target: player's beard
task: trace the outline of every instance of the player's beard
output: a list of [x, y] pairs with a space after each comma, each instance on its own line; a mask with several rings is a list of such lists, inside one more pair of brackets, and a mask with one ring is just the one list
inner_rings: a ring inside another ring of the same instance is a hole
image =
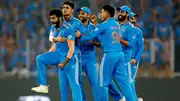
[[130, 22], [134, 25], [135, 25], [135, 22]]
[[82, 23], [85, 23], [87, 20], [87, 18], [81, 17], [79, 18]]
[[57, 28], [60, 27], [60, 21], [58, 20], [55, 22], [52, 23], [56, 25], [53, 27]]
[[121, 22], [122, 22], [127, 18], [126, 14], [125, 16], [119, 15], [118, 17], [118, 21]]

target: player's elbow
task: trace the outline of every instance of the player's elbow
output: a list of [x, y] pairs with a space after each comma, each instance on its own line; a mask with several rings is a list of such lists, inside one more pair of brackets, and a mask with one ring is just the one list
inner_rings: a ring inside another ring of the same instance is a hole
[[73, 49], [69, 49], [69, 51], [72, 55], [74, 52], [74, 47]]
[[69, 47], [69, 53], [72, 54], [73, 54], [75, 50], [73, 45], [72, 47]]

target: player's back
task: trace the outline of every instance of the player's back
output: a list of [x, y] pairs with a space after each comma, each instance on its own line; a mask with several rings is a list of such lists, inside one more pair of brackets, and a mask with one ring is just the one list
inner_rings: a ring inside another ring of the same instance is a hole
[[[65, 22], [64, 22], [57, 31], [57, 33], [53, 36], [56, 37], [60, 36], [70, 40], [75, 40], [75, 37], [74, 32], [75, 32], [73, 28], [69, 23]], [[69, 50], [69, 49], [67, 41], [63, 41], [65, 42], [57, 42], [56, 45], [56, 51], [59, 52], [65, 56], [66, 56]]]
[[101, 35], [101, 43], [102, 47], [104, 50], [104, 52], [113, 52], [122, 51], [121, 45], [119, 41], [121, 36], [120, 32], [120, 28], [118, 23], [116, 22], [114, 18], [109, 18], [108, 20], [101, 24], [96, 27], [94, 31], [98, 30], [102, 30], [103, 33]]

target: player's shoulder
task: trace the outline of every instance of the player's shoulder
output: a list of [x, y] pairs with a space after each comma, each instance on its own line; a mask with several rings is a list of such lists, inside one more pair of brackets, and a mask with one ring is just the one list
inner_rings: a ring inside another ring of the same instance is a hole
[[108, 21], [105, 21], [103, 22], [98, 25], [97, 26], [105, 28], [106, 27], [110, 24]]
[[134, 28], [134, 25], [132, 23], [128, 22], [127, 25], [127, 27], [132, 28]]
[[142, 30], [140, 28], [136, 27], [134, 27], [137, 33], [138, 33], [142, 34]]
[[115, 25], [116, 24], [120, 26], [119, 22], [117, 21], [115, 21]]
[[54, 30], [55, 28], [53, 24], [51, 24], [50, 30]]
[[90, 22], [89, 25], [91, 27], [95, 27], [95, 25], [94, 24]]
[[72, 17], [73, 20], [78, 23], [80, 23], [82, 22], [78, 19], [74, 17]]
[[67, 22], [63, 22], [62, 27], [66, 28], [67, 29], [73, 29], [73, 27], [71, 26], [72, 25]]

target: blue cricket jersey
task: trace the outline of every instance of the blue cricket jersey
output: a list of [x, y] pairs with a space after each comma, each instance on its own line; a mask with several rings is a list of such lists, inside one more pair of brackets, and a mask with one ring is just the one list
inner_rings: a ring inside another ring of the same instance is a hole
[[[83, 25], [80, 20], [79, 20], [76, 18], [72, 16], [69, 21], [66, 21], [64, 17], [63, 20], [63, 21], [68, 22], [70, 25], [71, 23], [71, 25], [74, 29], [76, 31], [77, 30], [81, 32], [82, 34], [82, 25]], [[77, 52], [78, 54], [79, 44], [77, 40], [75, 40], [75, 45], [76, 49], [75, 52], [77, 55]], [[75, 32], [73, 33], [75, 34]]]
[[118, 23], [116, 22], [114, 18], [109, 18], [108, 20], [100, 24], [95, 28], [93, 32], [85, 36], [82, 36], [80, 39], [81, 42], [91, 40], [95, 38], [96, 36], [100, 35], [101, 37], [101, 47], [102, 47], [104, 52], [106, 53], [107, 52], [113, 52], [122, 51], [121, 45], [119, 41], [120, 39], [120, 27]]
[[135, 39], [134, 36], [135, 35], [133, 26], [128, 22], [124, 24], [121, 24], [120, 27], [120, 32], [122, 35], [122, 39], [128, 41], [128, 46], [126, 46], [122, 45], [123, 51], [125, 58], [125, 62], [130, 62], [132, 54], [133, 47]]
[[134, 59], [138, 62], [136, 63], [139, 63], [141, 55], [143, 54], [144, 46], [144, 40], [142, 32], [139, 28], [135, 27], [134, 28], [134, 33], [135, 31], [134, 40], [135, 38], [134, 43], [132, 54], [132, 59]]
[[[61, 24], [60, 28], [58, 28], [54, 34], [54, 36], [55, 38], [59, 36], [63, 37], [69, 40], [75, 40], [75, 33], [74, 35], [75, 30], [73, 28], [69, 23], [65, 22]], [[61, 53], [63, 56], [67, 56], [69, 49], [67, 41], [63, 41], [65, 42], [57, 42], [56, 45], [56, 51]]]
[[[95, 50], [96, 52], [95, 47], [91, 42], [90, 44], [87, 40], [87, 42], [80, 43], [80, 48], [81, 54], [89, 54], [94, 53], [95, 55]], [[88, 35], [89, 33], [93, 32], [93, 31], [95, 27], [92, 23], [91, 24], [89, 21], [87, 26], [83, 25], [82, 28], [82, 33], [83, 37], [84, 35]]]

